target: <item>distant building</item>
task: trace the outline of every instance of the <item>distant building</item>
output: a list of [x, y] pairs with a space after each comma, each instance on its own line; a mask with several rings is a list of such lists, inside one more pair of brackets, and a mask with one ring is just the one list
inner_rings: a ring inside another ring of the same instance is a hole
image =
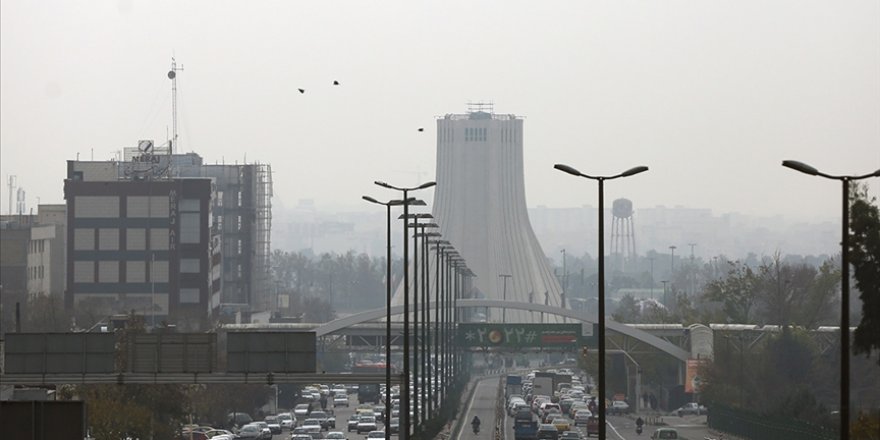
[[64, 294], [66, 279], [66, 205], [58, 204], [56, 205], [39, 205], [35, 223], [30, 230], [30, 242], [28, 246], [27, 268], [28, 278], [27, 284], [28, 298], [39, 296], [49, 296], [62, 300]]
[[146, 154], [134, 161], [147, 164], [128, 176], [119, 176], [116, 162], [92, 162], [68, 161], [68, 175], [63, 187], [67, 205], [67, 275], [65, 303], [68, 308], [92, 308], [94, 313], [107, 315], [132, 311], [144, 315], [148, 325], [158, 325], [164, 321], [181, 329], [198, 330], [206, 328], [210, 320], [212, 299], [219, 302], [220, 278], [220, 237], [212, 222], [214, 195], [211, 178], [173, 178]]
[[28, 273], [28, 251], [31, 234], [31, 229], [37, 217], [31, 215], [2, 215], [0, 219], [0, 333], [14, 329], [15, 309], [17, 302], [23, 310], [27, 303]]

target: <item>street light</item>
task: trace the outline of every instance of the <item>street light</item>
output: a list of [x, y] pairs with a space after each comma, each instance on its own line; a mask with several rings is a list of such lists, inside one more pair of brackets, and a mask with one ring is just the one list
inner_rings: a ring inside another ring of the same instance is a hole
[[842, 225], [841, 284], [841, 348], [840, 417], [840, 438], [844, 440], [849, 439], [850, 372], [849, 310], [849, 263], [848, 259], [849, 237], [849, 190], [850, 182], [872, 177], [880, 177], [880, 168], [872, 173], [856, 176], [842, 176], [830, 175], [819, 171], [815, 168], [801, 162], [790, 160], [786, 160], [782, 162], [783, 166], [806, 174], [841, 181], [843, 190], [842, 197]]
[[[441, 252], [445, 253], [445, 249], [451, 244], [448, 240], [431, 240], [430, 243], [434, 245], [433, 249], [436, 250], [435, 263], [436, 263], [435, 274], [435, 309], [434, 332], [434, 371], [433, 380], [439, 380], [440, 376], [440, 367], [441, 361], [440, 350], [443, 334], [441, 330], [445, 328], [445, 323], [441, 329], [441, 311], [444, 304], [444, 297], [442, 293], [441, 282], [443, 278], [441, 270]], [[445, 398], [445, 383], [443, 388], [439, 389], [441, 400]], [[438, 410], [440, 404], [435, 404]]]
[[429, 364], [430, 347], [432, 338], [430, 334], [430, 312], [429, 308], [430, 296], [430, 285], [428, 277], [428, 259], [429, 255], [428, 242], [428, 237], [439, 237], [441, 234], [437, 232], [424, 232], [426, 228], [436, 228], [440, 226], [435, 223], [423, 223], [418, 225], [422, 231], [414, 234], [414, 239], [422, 238], [422, 310], [422, 328], [421, 332], [423, 339], [421, 346], [421, 376], [422, 382], [421, 386], [425, 393], [420, 406], [422, 413], [422, 420], [430, 418], [431, 414], [431, 400], [433, 393], [430, 385]]
[[[403, 235], [403, 267], [404, 275], [403, 279], [404, 287], [404, 313], [403, 332], [404, 336], [403, 347], [403, 373], [404, 379], [402, 384], [401, 401], [402, 422], [403, 428], [400, 432], [400, 440], [409, 440], [411, 424], [410, 421], [410, 390], [409, 383], [410, 379], [409, 326], [409, 280], [408, 257], [408, 246], [409, 238], [408, 229], [404, 223]], [[415, 187], [400, 187], [394, 186], [382, 181], [374, 181], [376, 185], [389, 189], [400, 191], [403, 193], [404, 222], [406, 222], [406, 217], [409, 213], [409, 205], [414, 203], [408, 197], [408, 192], [418, 190], [424, 189], [435, 186], [436, 182], [430, 181]]]
[[[414, 332], [412, 357], [412, 361], [415, 365], [413, 377], [413, 388], [412, 393], [417, 397], [414, 402], [413, 411], [414, 419], [412, 425], [417, 428], [422, 425], [419, 424], [421, 403], [420, 398], [420, 391], [422, 388], [419, 382], [422, 378], [419, 369], [419, 286], [418, 274], [419, 262], [418, 240], [413, 240], [413, 286], [414, 290], [413, 301], [413, 326]], [[410, 213], [399, 216], [398, 218], [404, 220], [404, 227], [406, 232], [411, 228], [417, 232], [420, 225], [419, 219], [432, 219], [433, 215], [426, 213], [420, 213], [414, 214]], [[407, 223], [408, 219], [412, 219], [414, 223]]]
[[598, 361], [599, 389], [599, 430], [598, 437], [602, 439], [606, 438], [605, 389], [606, 382], [605, 371], [605, 314], [604, 243], [604, 181], [638, 174], [648, 170], [648, 166], [640, 166], [629, 169], [619, 174], [611, 176], [593, 176], [584, 174], [569, 166], [562, 164], [555, 164], [554, 168], [572, 175], [598, 181], [598, 191], [599, 203], [598, 214], [599, 218], [598, 269], [599, 284], [598, 301], [598, 345], [599, 357]]
[[[392, 269], [391, 256], [391, 207], [411, 203], [415, 199], [399, 200], [393, 200], [383, 203], [369, 196], [363, 196], [362, 199], [368, 202], [385, 206], [387, 210], [387, 239], [386, 262], [387, 269], [386, 278], [386, 338], [385, 342], [386, 346], [386, 397], [385, 402], [386, 406], [385, 419], [386, 426], [390, 426], [391, 410], [391, 314], [391, 273]], [[390, 430], [386, 430], [386, 440], [390, 440]]]

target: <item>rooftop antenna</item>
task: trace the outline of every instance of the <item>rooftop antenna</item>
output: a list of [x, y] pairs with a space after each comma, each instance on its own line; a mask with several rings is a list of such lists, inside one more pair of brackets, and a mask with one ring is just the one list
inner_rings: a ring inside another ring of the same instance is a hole
[[177, 117], [177, 92], [176, 77], [178, 71], [183, 71], [184, 69], [183, 65], [177, 66], [175, 58], [172, 56], [171, 68], [167, 74], [168, 78], [171, 79], [172, 87], [172, 112], [173, 124], [171, 144], [169, 150], [170, 155], [174, 155], [174, 148], [177, 147], [178, 140]]
[[13, 205], [14, 207], [13, 199], [17, 182], [17, 175], [8, 175], [8, 187], [9, 191], [8, 206], [8, 214], [11, 216], [13, 213]]

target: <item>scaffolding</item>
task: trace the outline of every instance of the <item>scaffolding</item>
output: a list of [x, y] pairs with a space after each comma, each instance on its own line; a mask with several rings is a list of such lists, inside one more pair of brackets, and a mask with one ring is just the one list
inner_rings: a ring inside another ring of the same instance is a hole
[[273, 187], [271, 165], [256, 163], [254, 167], [255, 195], [254, 200], [255, 220], [255, 238], [254, 242], [255, 256], [253, 267], [254, 295], [258, 300], [256, 305], [262, 310], [277, 311], [277, 303], [270, 291], [271, 281], [271, 226], [272, 221], [271, 200], [273, 196]]

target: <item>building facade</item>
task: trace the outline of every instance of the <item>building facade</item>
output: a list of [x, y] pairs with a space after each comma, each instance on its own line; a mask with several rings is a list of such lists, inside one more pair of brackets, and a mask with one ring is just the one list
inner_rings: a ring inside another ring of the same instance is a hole
[[211, 301], [220, 290], [220, 238], [213, 226], [211, 211], [214, 193], [211, 179], [165, 177], [141, 174], [125, 180], [119, 180], [117, 163], [69, 161], [64, 190], [67, 209], [67, 266], [65, 304], [69, 309], [88, 309], [99, 315], [135, 312], [143, 315], [148, 326], [172, 323], [182, 329], [197, 330], [206, 328], [211, 320]]

